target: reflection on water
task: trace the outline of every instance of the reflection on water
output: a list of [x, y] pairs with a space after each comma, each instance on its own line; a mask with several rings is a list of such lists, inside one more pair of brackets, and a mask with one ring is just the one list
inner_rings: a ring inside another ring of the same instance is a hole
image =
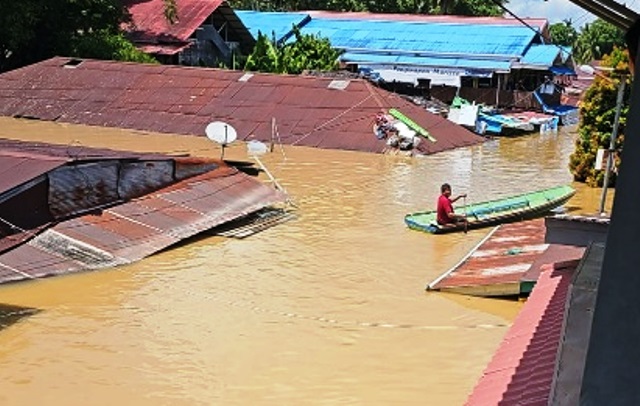
[[[47, 404], [82, 405], [111, 405], [119, 402], [132, 405], [291, 404], [462, 404], [522, 304], [517, 301], [481, 299], [423, 291], [427, 284], [444, 272], [484, 237], [488, 229], [435, 237], [406, 229], [401, 219], [408, 212], [433, 208], [442, 182], [451, 182], [455, 192], [467, 192], [469, 203], [571, 182], [566, 163], [573, 146], [573, 135], [564, 133], [492, 140], [479, 146], [418, 158], [287, 147], [262, 159], [298, 205], [296, 219], [243, 240], [202, 237], [126, 267], [0, 287], [0, 301], [44, 310], [0, 332], [0, 403], [4, 405]], [[206, 139], [0, 119], [4, 137], [145, 151], [182, 153], [218, 157], [221, 151]], [[569, 202], [575, 212], [594, 212], [600, 192], [576, 185], [579, 193]], [[233, 146], [224, 152], [229, 159], [247, 160], [244, 146]]]
[[0, 303], [0, 332], [4, 329], [9, 327], [23, 319], [37, 313], [38, 309], [31, 308], [11, 305]]

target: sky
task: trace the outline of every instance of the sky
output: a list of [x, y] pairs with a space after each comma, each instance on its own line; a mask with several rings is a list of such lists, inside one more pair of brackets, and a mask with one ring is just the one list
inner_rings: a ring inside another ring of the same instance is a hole
[[[573, 23], [574, 28], [579, 29], [587, 23], [594, 21], [597, 17], [567, 0], [510, 0], [506, 7], [519, 17], [538, 17], [547, 18], [551, 24], [561, 22], [566, 19], [570, 19]], [[627, 7], [635, 11], [640, 14], [640, 0], [630, 0], [626, 1], [616, 0], [620, 4], [626, 3]]]

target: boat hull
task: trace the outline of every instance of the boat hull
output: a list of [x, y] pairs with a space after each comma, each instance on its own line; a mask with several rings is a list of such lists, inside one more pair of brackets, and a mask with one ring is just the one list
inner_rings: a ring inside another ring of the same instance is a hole
[[557, 188], [553, 188], [513, 197], [470, 205], [466, 207], [457, 208], [459, 214], [466, 213], [468, 224], [461, 223], [443, 226], [436, 223], [436, 211], [408, 214], [404, 220], [406, 225], [411, 229], [436, 234], [442, 234], [488, 227], [505, 223], [527, 220], [542, 216], [564, 204], [575, 194], [575, 190], [567, 186], [562, 186]]

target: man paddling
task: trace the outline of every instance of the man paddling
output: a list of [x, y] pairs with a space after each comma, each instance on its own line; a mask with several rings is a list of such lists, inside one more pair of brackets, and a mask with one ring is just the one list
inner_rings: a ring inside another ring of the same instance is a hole
[[451, 196], [451, 187], [447, 182], [441, 186], [441, 194], [438, 199], [437, 206], [437, 220], [438, 224], [444, 226], [455, 225], [461, 223], [467, 223], [466, 216], [455, 214], [452, 204], [461, 198], [466, 198], [466, 194], [462, 194], [452, 199]]

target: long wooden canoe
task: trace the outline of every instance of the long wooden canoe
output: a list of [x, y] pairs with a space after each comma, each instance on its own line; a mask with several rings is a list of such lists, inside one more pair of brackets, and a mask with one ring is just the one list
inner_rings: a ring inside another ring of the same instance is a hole
[[436, 218], [437, 214], [435, 210], [410, 214], [406, 215], [404, 220], [407, 226], [412, 229], [435, 234], [453, 232], [486, 227], [508, 222], [520, 221], [541, 216], [564, 204], [575, 194], [575, 190], [569, 186], [561, 186], [528, 193], [511, 197], [463, 206], [455, 208], [457, 214], [466, 214], [468, 224], [454, 224], [444, 226], [437, 224]]

